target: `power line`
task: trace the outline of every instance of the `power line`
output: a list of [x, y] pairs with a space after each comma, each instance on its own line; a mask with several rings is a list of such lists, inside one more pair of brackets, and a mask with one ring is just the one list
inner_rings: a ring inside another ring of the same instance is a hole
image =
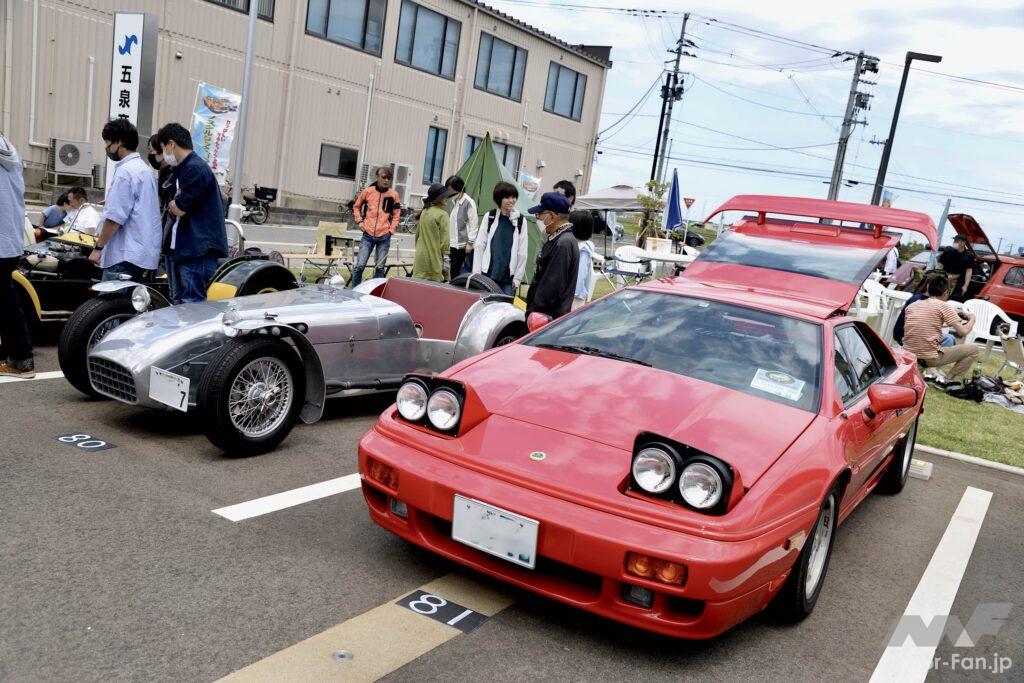
[[599, 136], [618, 125], [623, 119], [631, 114], [639, 108], [647, 99], [661, 80], [661, 72], [655, 78], [647, 90], [628, 111], [623, 114], [621, 118], [598, 133]]
[[836, 118], [843, 118], [843, 115], [834, 114], [830, 115], [813, 112], [799, 111], [770, 105], [738, 95], [715, 85], [703, 78], [694, 74], [693, 78], [698, 81], [717, 91], [729, 96], [749, 103], [758, 106], [772, 110], [787, 113], [805, 116]]

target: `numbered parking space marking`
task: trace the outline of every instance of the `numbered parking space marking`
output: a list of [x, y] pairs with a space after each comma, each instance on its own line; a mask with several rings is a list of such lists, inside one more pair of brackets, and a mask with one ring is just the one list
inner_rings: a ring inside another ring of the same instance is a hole
[[61, 378], [65, 377], [61, 371], [49, 371], [36, 373], [35, 377], [31, 378], [0, 377], [0, 384], [5, 383], [16, 383]]
[[100, 451], [116, 447], [116, 445], [107, 441], [96, 438], [88, 434], [80, 432], [65, 434], [54, 437], [56, 441], [88, 452]]
[[360, 488], [360, 474], [356, 473], [335, 479], [267, 496], [242, 503], [212, 510], [213, 513], [235, 522], [247, 519], [340, 493]]
[[[470, 629], [459, 626], [475, 614], [481, 623], [512, 604], [513, 599], [462, 575], [449, 574], [427, 584], [395, 601], [390, 601], [233, 673], [220, 681], [308, 681], [319, 680], [374, 681], [394, 671]], [[441, 614], [449, 617], [444, 622], [437, 615]]]

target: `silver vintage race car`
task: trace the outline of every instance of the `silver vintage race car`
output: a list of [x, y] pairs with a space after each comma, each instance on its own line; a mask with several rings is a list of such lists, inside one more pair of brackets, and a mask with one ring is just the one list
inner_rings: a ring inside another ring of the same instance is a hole
[[399, 277], [367, 281], [351, 291], [332, 283], [226, 300], [166, 307], [144, 313], [111, 330], [87, 354], [88, 377], [95, 392], [127, 404], [196, 412], [210, 441], [230, 455], [250, 455], [270, 451], [284, 439], [298, 420], [311, 424], [321, 417], [326, 396], [347, 392], [397, 389], [406, 372], [437, 372], [492, 347], [508, 343], [527, 333], [523, 312], [512, 303], [512, 297], [445, 284]]

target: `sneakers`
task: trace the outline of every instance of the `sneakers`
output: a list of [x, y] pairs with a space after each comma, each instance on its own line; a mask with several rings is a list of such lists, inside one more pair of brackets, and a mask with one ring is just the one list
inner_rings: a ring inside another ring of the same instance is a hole
[[960, 381], [948, 379], [942, 376], [936, 376], [933, 382], [936, 386], [945, 391], [950, 391], [948, 390], [958, 388], [962, 385]]
[[10, 377], [26, 379], [30, 379], [35, 377], [36, 373], [34, 366], [34, 362], [32, 358], [21, 361], [16, 361], [9, 359], [6, 362], [0, 363], [0, 377]]

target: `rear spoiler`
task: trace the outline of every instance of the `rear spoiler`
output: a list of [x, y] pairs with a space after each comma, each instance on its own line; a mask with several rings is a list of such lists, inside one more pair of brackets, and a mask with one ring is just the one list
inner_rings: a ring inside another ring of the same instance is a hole
[[[885, 226], [919, 233], [926, 239], [931, 249], [936, 249], [938, 245], [937, 229], [930, 217], [923, 213], [856, 203], [796, 197], [765, 195], [737, 195], [714, 210], [704, 221], [709, 223], [715, 216], [728, 211], [755, 212], [757, 225], [765, 224], [768, 214], [840, 221], [867, 225], [872, 228], [876, 237], [881, 237]], [[828, 225], [823, 223], [821, 232], [815, 231], [818, 236], [827, 236]], [[833, 233], [838, 236], [840, 232], [837, 225]]]

